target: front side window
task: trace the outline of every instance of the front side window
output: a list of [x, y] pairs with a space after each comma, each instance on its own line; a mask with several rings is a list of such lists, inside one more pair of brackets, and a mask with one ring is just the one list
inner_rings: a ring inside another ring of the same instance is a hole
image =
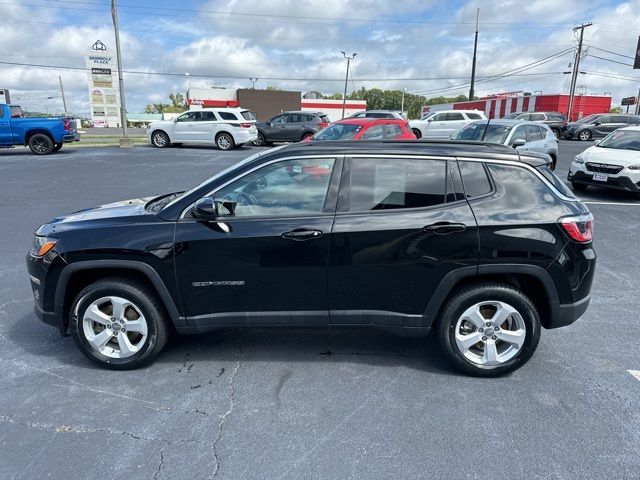
[[314, 137], [314, 140], [326, 141], [330, 140], [334, 141], [339, 140], [350, 140], [362, 129], [362, 125], [343, 123], [345, 124], [335, 123], [317, 133]]
[[281, 124], [286, 122], [287, 116], [285, 113], [284, 115], [280, 115], [275, 117], [270, 120], [270, 123], [277, 124]]
[[541, 131], [540, 130], [537, 126], [531, 125], [527, 125], [526, 127], [527, 139], [528, 142], [537, 141], [542, 139]]
[[612, 118], [609, 116], [602, 116], [598, 118], [597, 118], [595, 122], [593, 123], [605, 124], [612, 123]]
[[227, 201], [236, 202], [235, 217], [276, 216], [286, 217], [290, 216], [322, 214], [335, 161], [335, 159], [300, 159], [298, 160], [287, 160], [268, 165], [246, 175], [221, 189], [214, 195], [214, 199]]
[[350, 186], [347, 210], [353, 212], [362, 212], [395, 209], [428, 207], [445, 203], [446, 185], [446, 162], [439, 160], [411, 159], [397, 158], [392, 159], [374, 158], [356, 158], [351, 160]]
[[446, 114], [444, 113], [438, 113], [440, 114], [436, 114], [431, 117], [430, 117], [432, 121], [445, 121], [446, 119]]
[[524, 126], [520, 126], [518, 127], [517, 127], [513, 134], [511, 141], [511, 145], [515, 141], [519, 139], [519, 140], [523, 140], [526, 142], [527, 140], [525, 128]]
[[379, 140], [383, 138], [383, 125], [375, 125], [368, 128], [362, 133], [361, 140]]
[[179, 122], [185, 122], [196, 121], [199, 117], [200, 112], [191, 111], [184, 114], [178, 117], [176, 121]]

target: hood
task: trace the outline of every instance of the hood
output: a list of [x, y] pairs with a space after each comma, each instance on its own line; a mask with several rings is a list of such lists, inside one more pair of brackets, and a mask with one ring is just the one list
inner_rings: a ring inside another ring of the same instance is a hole
[[596, 146], [592, 146], [578, 155], [586, 162], [603, 163], [627, 167], [631, 165], [640, 164], [640, 151], [632, 150], [608, 148], [604, 148]]
[[173, 124], [175, 122], [172, 120], [158, 120], [160, 121], [155, 121], [150, 123], [149, 126], [150, 129], [154, 127], [157, 128], [164, 126], [168, 126]]
[[40, 227], [36, 233], [39, 235], [46, 235], [67, 229], [70, 224], [78, 225], [84, 223], [90, 223], [94, 225], [97, 223], [125, 223], [138, 222], [143, 217], [150, 218], [155, 216], [153, 213], [146, 211], [144, 207], [146, 203], [157, 197], [150, 197], [121, 201], [97, 206], [85, 209], [55, 218], [50, 222]]

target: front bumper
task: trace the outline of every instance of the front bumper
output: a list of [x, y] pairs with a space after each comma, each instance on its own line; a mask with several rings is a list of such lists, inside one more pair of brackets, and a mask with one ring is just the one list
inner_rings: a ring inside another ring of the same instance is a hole
[[587, 171], [584, 164], [577, 164], [573, 162], [570, 167], [567, 178], [567, 181], [588, 185], [633, 192], [640, 192], [640, 170], [633, 171], [626, 168], [622, 169], [618, 174], [608, 174], [607, 182], [597, 181], [593, 180], [593, 174], [597, 172]]
[[58, 328], [62, 328], [61, 316], [59, 312], [54, 311], [53, 305], [50, 305], [50, 310], [45, 304], [44, 300], [47, 295], [45, 289], [49, 286], [46, 285], [47, 275], [47, 266], [46, 259], [34, 257], [28, 253], [26, 256], [27, 269], [29, 276], [30, 284], [34, 299], [34, 313], [40, 320], [47, 324]]

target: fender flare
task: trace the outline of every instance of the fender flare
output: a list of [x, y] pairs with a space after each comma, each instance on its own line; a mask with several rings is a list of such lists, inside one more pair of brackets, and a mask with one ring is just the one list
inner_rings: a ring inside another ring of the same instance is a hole
[[64, 302], [69, 281], [72, 275], [80, 271], [89, 270], [115, 268], [137, 271], [146, 276], [153, 286], [159, 297], [165, 307], [170, 318], [177, 327], [186, 325], [183, 318], [180, 314], [174, 301], [160, 276], [154, 268], [143, 262], [131, 260], [106, 260], [91, 260], [72, 263], [63, 268], [58, 280], [56, 287], [54, 299], [54, 311], [60, 320], [61, 331], [66, 329], [64, 316]]
[[527, 275], [532, 276], [541, 282], [549, 300], [549, 310], [553, 321], [559, 315], [560, 307], [559, 296], [554, 282], [550, 274], [544, 269], [535, 265], [513, 264], [487, 264], [476, 267], [465, 267], [459, 268], [448, 273], [441, 281], [431, 297], [423, 315], [425, 319], [426, 326], [431, 327], [436, 319], [438, 312], [453, 289], [456, 283], [463, 279], [495, 274]]

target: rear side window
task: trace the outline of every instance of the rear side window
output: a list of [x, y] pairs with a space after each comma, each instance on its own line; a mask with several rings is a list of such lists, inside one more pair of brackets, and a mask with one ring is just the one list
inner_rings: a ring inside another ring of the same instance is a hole
[[223, 112], [221, 112], [219, 111], [218, 113], [223, 120], [238, 120], [234, 113], [221, 111]]
[[375, 125], [366, 129], [361, 136], [361, 140], [379, 140], [383, 138], [383, 125]]
[[438, 160], [410, 159], [398, 158], [387, 159], [379, 158], [372, 159], [363, 158], [351, 159], [350, 187], [347, 210], [353, 212], [360, 212], [397, 209], [428, 207], [445, 203], [446, 181], [446, 162]]
[[482, 119], [482, 117], [480, 114], [476, 113], [468, 113], [466, 114], [469, 119], [473, 119], [474, 120], [478, 119]]
[[288, 122], [291, 123], [298, 123], [302, 122], [302, 117], [304, 117], [300, 114], [291, 114], [290, 113]]
[[450, 112], [445, 114], [445, 121], [453, 121], [464, 120], [462, 113], [456, 112]]
[[545, 115], [543, 114], [531, 114], [530, 116], [530, 120], [533, 121], [544, 121], [545, 119]]
[[246, 120], [251, 121], [255, 121], [256, 119], [256, 118], [251, 111], [246, 110], [241, 112], [242, 117]]
[[0, 118], [3, 118], [4, 114], [4, 110], [2, 109], [0, 109]]
[[384, 131], [383, 138], [387, 139], [391, 139], [402, 135], [402, 130], [400, 126], [396, 124], [388, 124], [384, 125]]
[[216, 117], [214, 113], [209, 111], [202, 111], [200, 117], [196, 120], [201, 121], [217, 121]]
[[458, 163], [463, 181], [465, 193], [467, 198], [473, 198], [485, 195], [491, 192], [492, 188], [488, 178], [487, 173], [483, 164], [479, 162], [459, 161]]
[[302, 121], [305, 122], [312, 122], [315, 118], [315, 116], [313, 115], [304, 114], [306, 115], [302, 115]]

